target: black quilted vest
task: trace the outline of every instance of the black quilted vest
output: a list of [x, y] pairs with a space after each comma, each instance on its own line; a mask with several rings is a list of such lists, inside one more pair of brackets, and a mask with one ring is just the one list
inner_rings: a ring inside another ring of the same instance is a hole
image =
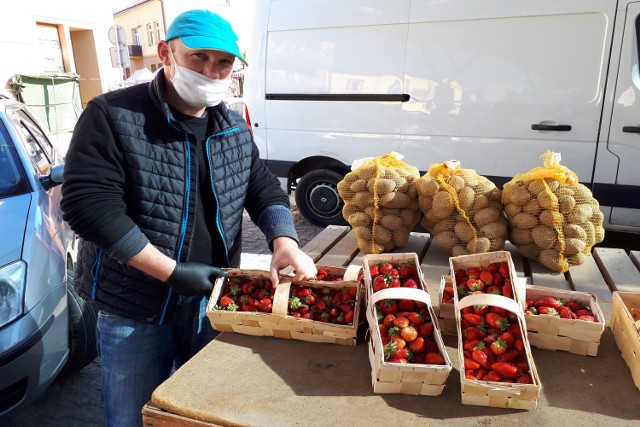
[[[177, 260], [186, 261], [194, 225], [194, 204], [197, 174], [195, 145], [187, 140], [188, 136], [173, 119], [159, 87], [165, 83], [160, 75], [151, 83], [101, 95], [92, 101], [102, 105], [111, 120], [116, 142], [123, 154], [123, 168], [127, 174], [125, 194], [128, 209], [127, 213], [156, 247], [165, 254]], [[178, 296], [165, 284], [135, 269], [122, 264], [111, 258], [90, 242], [81, 241], [76, 270], [76, 285], [84, 298], [94, 300], [100, 310], [150, 323], [167, 323]], [[242, 216], [250, 173], [253, 144], [251, 134], [244, 120], [238, 114], [221, 105], [208, 110], [213, 131], [208, 140], [213, 176], [213, 188], [218, 204], [217, 216], [228, 260], [224, 267], [239, 266]]]

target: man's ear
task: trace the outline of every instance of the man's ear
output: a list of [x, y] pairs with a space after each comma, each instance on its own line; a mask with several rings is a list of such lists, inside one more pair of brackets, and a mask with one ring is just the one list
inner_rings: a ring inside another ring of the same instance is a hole
[[166, 41], [160, 41], [157, 46], [157, 51], [159, 59], [161, 60], [164, 66], [170, 66], [171, 62], [169, 56], [169, 51], [170, 47], [168, 42]]

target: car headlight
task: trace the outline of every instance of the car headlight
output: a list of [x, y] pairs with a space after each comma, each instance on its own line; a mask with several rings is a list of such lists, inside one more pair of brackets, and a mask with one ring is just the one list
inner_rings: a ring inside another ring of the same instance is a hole
[[24, 305], [24, 294], [26, 279], [26, 263], [23, 261], [18, 261], [0, 268], [0, 327], [12, 321], [23, 313]]

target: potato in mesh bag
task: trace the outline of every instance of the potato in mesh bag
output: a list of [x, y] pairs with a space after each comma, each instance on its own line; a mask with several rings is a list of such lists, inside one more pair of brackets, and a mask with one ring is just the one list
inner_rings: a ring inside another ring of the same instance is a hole
[[338, 193], [344, 201], [343, 215], [352, 227], [358, 242], [359, 249], [366, 253], [384, 253], [405, 245], [414, 226], [419, 222], [421, 213], [418, 207], [415, 182], [419, 177], [418, 169], [403, 162], [400, 155], [393, 153], [378, 157], [364, 159], [354, 163], [352, 170], [338, 184]]
[[453, 256], [488, 252], [502, 249], [508, 236], [508, 224], [504, 214], [501, 199], [501, 191], [489, 180], [471, 169], [463, 169], [458, 161], [452, 160], [445, 162], [431, 165], [428, 172], [417, 180], [418, 204], [423, 214], [421, 225], [433, 235], [434, 242]]
[[516, 176], [503, 186], [502, 199], [510, 226], [510, 240], [524, 256], [534, 260], [551, 270], [557, 272], [566, 272], [571, 266], [582, 264], [591, 251], [592, 246], [604, 240], [603, 218], [599, 205], [588, 188], [578, 182], [577, 176], [566, 167], [560, 164], [561, 154], [548, 151], [541, 156], [544, 163], [544, 167], [537, 167]]

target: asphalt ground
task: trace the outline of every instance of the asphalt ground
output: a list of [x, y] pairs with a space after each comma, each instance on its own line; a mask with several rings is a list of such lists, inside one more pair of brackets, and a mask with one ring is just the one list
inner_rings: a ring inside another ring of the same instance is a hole
[[[96, 360], [80, 371], [67, 377], [56, 379], [46, 392], [29, 407], [4, 419], [0, 419], [0, 426], [7, 427], [45, 426], [50, 427], [103, 427], [103, 407], [101, 399], [100, 359]], [[242, 268], [268, 268], [270, 252], [261, 232], [249, 219], [245, 213], [243, 228], [243, 243]], [[623, 248], [628, 251], [640, 249], [640, 235], [608, 232], [603, 243], [597, 246]], [[309, 223], [298, 211], [291, 196], [292, 209], [302, 247], [322, 229]]]

